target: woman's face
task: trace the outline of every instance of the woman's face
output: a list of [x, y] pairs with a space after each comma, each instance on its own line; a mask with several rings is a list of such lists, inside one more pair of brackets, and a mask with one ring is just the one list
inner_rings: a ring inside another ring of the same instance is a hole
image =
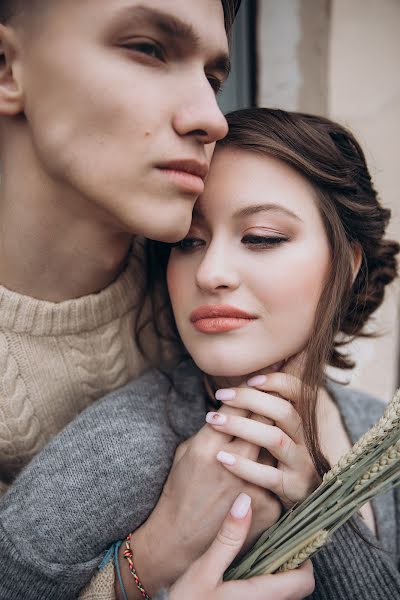
[[167, 273], [169, 292], [178, 330], [187, 349], [199, 367], [210, 375], [232, 377], [254, 373], [287, 359], [303, 349], [310, 334], [316, 309], [329, 268], [330, 256], [328, 241], [312, 187], [300, 174], [279, 160], [252, 152], [231, 148], [217, 149], [206, 184], [205, 191], [196, 204], [189, 234], [171, 253]]

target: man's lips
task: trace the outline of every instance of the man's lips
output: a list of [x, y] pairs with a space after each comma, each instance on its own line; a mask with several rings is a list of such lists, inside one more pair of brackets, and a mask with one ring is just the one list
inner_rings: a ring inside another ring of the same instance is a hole
[[195, 160], [184, 159], [186, 160], [178, 160], [170, 161], [157, 165], [157, 169], [165, 175], [176, 185], [188, 191], [198, 194], [198, 195], [202, 193], [204, 189], [204, 181], [208, 173], [209, 169], [208, 163]]
[[207, 175], [209, 170], [209, 166], [207, 162], [200, 161], [191, 159], [178, 159], [159, 164], [157, 168], [169, 170], [184, 172], [195, 176], [200, 178], [204, 180]]
[[203, 305], [194, 310], [190, 316], [190, 320], [196, 329], [204, 333], [219, 333], [243, 327], [254, 321], [257, 317], [238, 308], [227, 305]]

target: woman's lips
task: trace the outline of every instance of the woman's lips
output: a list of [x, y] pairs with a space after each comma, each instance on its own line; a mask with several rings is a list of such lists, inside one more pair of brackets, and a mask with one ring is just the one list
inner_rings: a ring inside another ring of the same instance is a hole
[[220, 333], [229, 331], [243, 327], [254, 321], [257, 317], [233, 306], [225, 305], [203, 305], [194, 310], [190, 316], [190, 320], [195, 328], [202, 333]]
[[210, 318], [200, 319], [194, 322], [193, 321], [193, 326], [199, 331], [203, 333], [220, 333], [225, 332], [243, 327], [254, 321], [256, 319], [248, 319], [229, 317], [216, 317]]

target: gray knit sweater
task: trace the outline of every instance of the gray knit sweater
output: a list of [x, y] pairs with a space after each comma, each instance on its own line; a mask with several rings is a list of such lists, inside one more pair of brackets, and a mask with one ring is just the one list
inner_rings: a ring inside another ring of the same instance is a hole
[[[204, 425], [205, 398], [200, 375], [193, 363], [187, 362], [167, 376], [157, 371], [151, 371], [122, 389], [109, 395], [85, 411], [48, 445], [24, 470], [6, 495], [0, 499], [0, 600], [66, 600], [75, 598], [97, 569], [105, 550], [115, 541], [138, 527], [151, 513], [159, 497], [170, 468], [177, 445]], [[377, 500], [374, 505], [379, 541], [386, 551], [367, 545], [347, 524], [337, 532], [330, 544], [314, 558], [316, 589], [311, 598], [315, 600], [389, 600], [400, 598], [399, 543], [400, 502], [394, 491]], [[333, 385], [332, 390], [347, 429], [353, 441], [379, 418], [383, 405], [368, 396]], [[358, 524], [365, 536], [373, 537], [359, 519]]]

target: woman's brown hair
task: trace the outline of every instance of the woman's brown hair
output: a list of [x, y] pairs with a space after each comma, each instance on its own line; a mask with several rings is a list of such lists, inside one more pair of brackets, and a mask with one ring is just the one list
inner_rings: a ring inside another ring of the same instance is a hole
[[[319, 474], [325, 472], [329, 466], [319, 447], [316, 423], [316, 408], [318, 389], [324, 382], [326, 364], [343, 369], [351, 369], [354, 365], [342, 347], [356, 336], [367, 336], [364, 327], [370, 316], [382, 303], [385, 286], [393, 280], [397, 273], [396, 255], [400, 248], [397, 242], [385, 239], [385, 231], [391, 212], [380, 204], [370, 176], [363, 151], [349, 130], [325, 118], [306, 114], [263, 108], [249, 108], [227, 114], [229, 132], [226, 138], [218, 143], [219, 148], [231, 147], [277, 158], [296, 170], [312, 185], [330, 245], [331, 257], [331, 268], [317, 308], [312, 333], [305, 351], [302, 396], [299, 406], [307, 443]], [[161, 292], [165, 287], [165, 273], [170, 249], [164, 243], [148, 242], [148, 285], [159, 292], [155, 317], [161, 315], [160, 302], [171, 312], [167, 298]], [[361, 266], [354, 280], [353, 270], [354, 254], [356, 247], [361, 253]], [[165, 324], [157, 330], [159, 334], [166, 335]]]

